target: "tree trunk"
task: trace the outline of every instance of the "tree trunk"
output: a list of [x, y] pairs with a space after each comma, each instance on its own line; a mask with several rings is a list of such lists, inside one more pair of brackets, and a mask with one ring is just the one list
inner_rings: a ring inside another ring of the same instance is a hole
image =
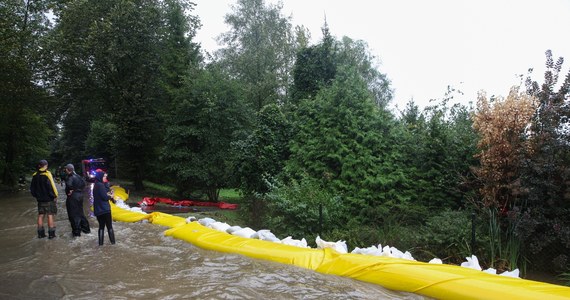
[[219, 192], [220, 190], [214, 187], [208, 187], [206, 191], [209, 201], [214, 202], [218, 202], [219, 200]]

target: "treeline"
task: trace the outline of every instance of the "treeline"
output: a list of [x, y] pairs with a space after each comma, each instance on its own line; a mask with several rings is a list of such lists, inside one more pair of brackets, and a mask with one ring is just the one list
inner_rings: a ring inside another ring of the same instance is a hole
[[[218, 37], [221, 48], [214, 53], [205, 53], [193, 39], [200, 26], [200, 17], [193, 14], [194, 4], [187, 0], [7, 1], [0, 7], [1, 73], [0, 142], [2, 185], [14, 185], [19, 174], [28, 173], [38, 159], [48, 157], [52, 166], [91, 157], [104, 157], [112, 163], [114, 176], [131, 180], [137, 189], [144, 190], [144, 180], [175, 185], [181, 198], [200, 191], [216, 202], [221, 188], [237, 188], [242, 192], [246, 217], [254, 228], [271, 228], [275, 233], [313, 239], [318, 234], [329, 240], [346, 239], [351, 247], [383, 243], [411, 250], [417, 258], [439, 257], [457, 263], [470, 254], [477, 254], [485, 265], [501, 269], [525, 268], [527, 263], [563, 272], [569, 269], [570, 232], [569, 75], [559, 82], [563, 59], [555, 62], [548, 50], [544, 84], [528, 80], [505, 98], [480, 96], [475, 107], [447, 104], [459, 91], [450, 88], [438, 102], [422, 110], [412, 101], [398, 114], [388, 109], [393, 96], [389, 81], [364, 41], [334, 37], [324, 22], [322, 40], [312, 44], [309, 32], [302, 26], [293, 27], [290, 19], [282, 14], [280, 5], [268, 5], [262, 0], [238, 0], [224, 20], [230, 29]], [[471, 240], [472, 221], [476, 223], [476, 241]]]

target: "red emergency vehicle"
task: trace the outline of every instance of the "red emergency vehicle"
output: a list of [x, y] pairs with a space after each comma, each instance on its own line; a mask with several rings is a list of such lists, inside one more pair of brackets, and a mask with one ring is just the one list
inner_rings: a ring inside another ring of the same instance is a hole
[[107, 172], [108, 168], [106, 161], [102, 158], [97, 158], [95, 159], [86, 159], [81, 161], [82, 173], [83, 177], [88, 181], [93, 181], [95, 177], [95, 172], [99, 169], [105, 172]]

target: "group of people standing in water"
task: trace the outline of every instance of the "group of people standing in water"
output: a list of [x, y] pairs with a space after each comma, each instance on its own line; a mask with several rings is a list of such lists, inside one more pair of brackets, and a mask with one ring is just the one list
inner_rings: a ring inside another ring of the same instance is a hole
[[[37, 170], [33, 175], [30, 188], [31, 195], [36, 198], [38, 207], [37, 230], [38, 238], [45, 238], [44, 218], [47, 216], [48, 229], [48, 239], [52, 239], [56, 237], [56, 233], [55, 217], [57, 214], [57, 203], [58, 193], [54, 179], [51, 173], [48, 169], [48, 161], [42, 160], [38, 163]], [[80, 237], [82, 232], [87, 234], [91, 232], [89, 223], [84, 213], [83, 205], [84, 193], [88, 192], [86, 188], [86, 184], [83, 178], [75, 172], [74, 164], [67, 164], [63, 169], [66, 175], [58, 174], [63, 182], [65, 182], [66, 206], [68, 217], [71, 227], [73, 237]], [[98, 239], [99, 245], [103, 245], [105, 228], [107, 229], [111, 244], [115, 244], [115, 237], [112, 222], [111, 207], [109, 201], [114, 201], [107, 176], [107, 173], [101, 170], [96, 170], [93, 186], [93, 209], [99, 225], [98, 234]]]

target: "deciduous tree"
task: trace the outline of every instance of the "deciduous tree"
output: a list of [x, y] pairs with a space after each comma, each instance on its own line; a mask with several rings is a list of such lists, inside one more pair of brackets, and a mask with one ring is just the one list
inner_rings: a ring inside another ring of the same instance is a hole
[[42, 57], [42, 50], [45, 46], [45, 36], [49, 26], [49, 22], [46, 16], [47, 8], [47, 1], [16, 1], [11, 0], [3, 2], [0, 6], [0, 70], [0, 136], [0, 181], [9, 186], [15, 185], [17, 177], [23, 172], [28, 172], [30, 167], [40, 158], [48, 158], [49, 150], [49, 144], [55, 124], [53, 103], [45, 87], [47, 83], [44, 76], [45, 66]]
[[527, 248], [533, 263], [545, 266], [549, 269], [566, 270], [570, 267], [568, 254], [570, 250], [570, 187], [570, 112], [570, 70], [566, 75], [564, 79], [560, 84], [564, 59], [559, 57], [555, 62], [549, 49], [546, 53], [546, 69], [542, 85], [527, 77], [526, 85], [528, 94], [537, 98], [537, 106], [527, 130], [527, 151], [523, 154], [521, 184], [524, 188], [522, 196], [528, 209], [522, 211], [520, 217], [524, 225], [518, 228], [517, 234], [524, 237]]
[[521, 158], [525, 145], [524, 140], [525, 128], [529, 125], [537, 104], [534, 98], [518, 91], [518, 88], [513, 88], [506, 98], [497, 98], [489, 100], [483, 92], [478, 95], [477, 110], [474, 116], [474, 127], [479, 134], [480, 138], [477, 146], [479, 151], [477, 157], [480, 162], [480, 167], [476, 168], [475, 172], [481, 185], [480, 191], [482, 198], [482, 206], [487, 207], [494, 207], [504, 212], [508, 211], [517, 200], [520, 175]]
[[225, 21], [231, 29], [219, 37], [218, 41], [223, 47], [216, 53], [219, 61], [226, 66], [231, 74], [242, 82], [246, 91], [246, 98], [253, 106], [257, 112], [267, 104], [284, 103], [287, 98], [287, 92], [291, 82], [290, 75], [295, 53], [295, 37], [289, 17], [285, 17], [281, 14], [282, 4], [267, 5], [264, 0], [238, 0], [232, 11], [225, 16]]
[[200, 73], [197, 77], [186, 82], [182, 91], [176, 99], [176, 104], [170, 117], [164, 138], [165, 145], [162, 154], [162, 160], [167, 171], [174, 176], [174, 180], [179, 191], [183, 196], [195, 191], [205, 191], [211, 201], [218, 201], [219, 189], [228, 187], [232, 175], [230, 161], [231, 142], [238, 137], [238, 133], [245, 127], [246, 117], [249, 113], [242, 97], [242, 92], [237, 83], [213, 65]]

